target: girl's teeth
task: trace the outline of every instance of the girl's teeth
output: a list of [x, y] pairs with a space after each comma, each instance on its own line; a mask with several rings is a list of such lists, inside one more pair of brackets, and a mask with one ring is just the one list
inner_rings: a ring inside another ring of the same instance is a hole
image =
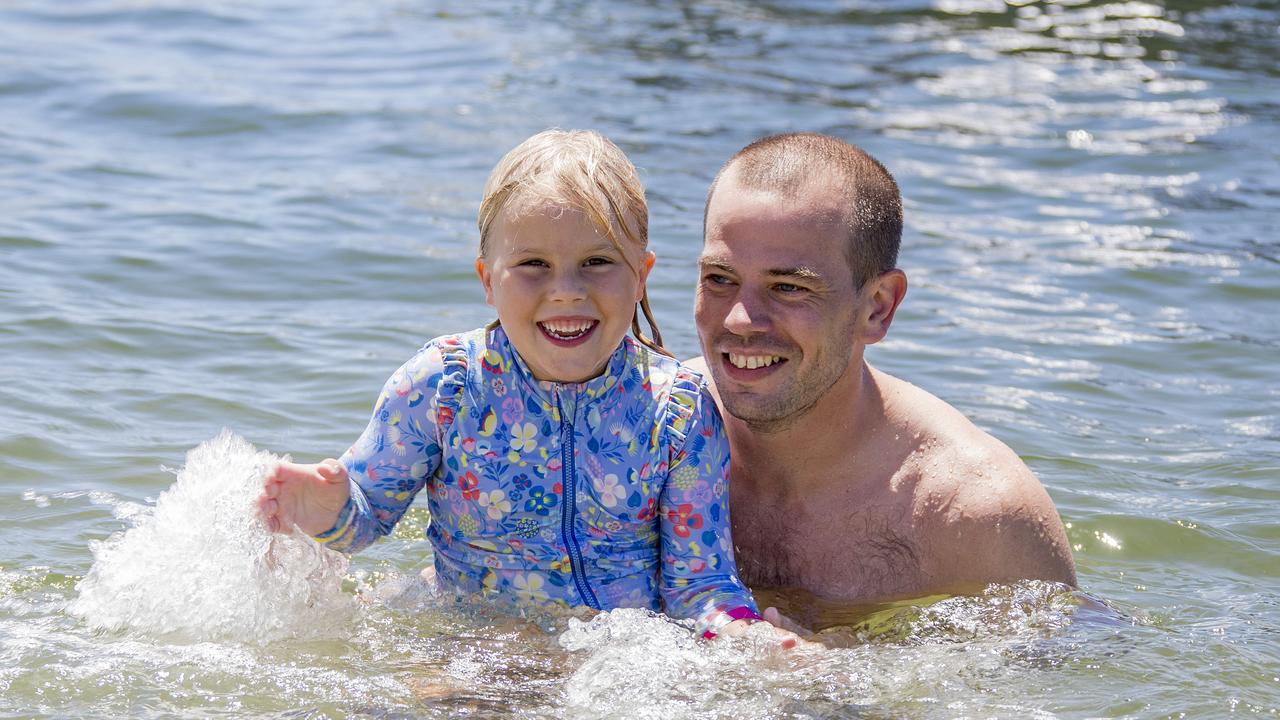
[[546, 322], [540, 323], [544, 330], [558, 338], [565, 339], [571, 339], [580, 335], [593, 327], [595, 323], [591, 321], [565, 323], [557, 322]]

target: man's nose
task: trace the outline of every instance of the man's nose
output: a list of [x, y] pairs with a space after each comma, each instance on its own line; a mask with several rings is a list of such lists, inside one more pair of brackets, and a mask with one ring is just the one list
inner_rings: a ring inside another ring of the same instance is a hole
[[761, 303], [751, 296], [746, 294], [741, 294], [734, 299], [724, 320], [724, 325], [727, 330], [741, 336], [762, 332], [767, 328], [768, 320], [767, 312]]

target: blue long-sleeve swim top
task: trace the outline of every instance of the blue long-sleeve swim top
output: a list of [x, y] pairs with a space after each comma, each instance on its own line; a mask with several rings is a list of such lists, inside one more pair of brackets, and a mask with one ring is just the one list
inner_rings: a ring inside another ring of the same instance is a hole
[[554, 383], [535, 379], [500, 327], [434, 338], [389, 378], [366, 429], [341, 459], [351, 478], [351, 497], [332, 529], [315, 536], [331, 548], [353, 553], [391, 531], [420, 491], [426, 488], [436, 575], [442, 586], [478, 600], [516, 606], [587, 606], [599, 609], [634, 607], [665, 611], [671, 617], [698, 619], [701, 628], [730, 617], [755, 617], [755, 602], [736, 574], [728, 523], [728, 447], [720, 416], [700, 374], [625, 337], [601, 375], [582, 383]]

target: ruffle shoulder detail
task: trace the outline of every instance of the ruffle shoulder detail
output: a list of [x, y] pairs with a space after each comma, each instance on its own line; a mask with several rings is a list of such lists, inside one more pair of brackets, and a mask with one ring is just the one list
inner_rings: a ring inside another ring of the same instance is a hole
[[666, 399], [661, 427], [663, 438], [669, 447], [677, 451], [683, 448], [688, 437], [695, 429], [696, 418], [701, 414], [701, 403], [707, 401], [705, 391], [705, 381], [700, 373], [681, 364], [673, 363], [671, 386]]
[[441, 354], [442, 374], [437, 390], [437, 429], [441, 436], [446, 432], [459, 411], [465, 393], [470, 365], [469, 358], [471, 347], [474, 343], [473, 333], [441, 336], [432, 341]]

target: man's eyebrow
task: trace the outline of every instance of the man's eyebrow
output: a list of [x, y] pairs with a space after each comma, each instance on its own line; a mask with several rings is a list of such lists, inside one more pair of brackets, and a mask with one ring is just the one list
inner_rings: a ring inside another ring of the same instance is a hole
[[823, 282], [822, 274], [810, 267], [802, 266], [788, 268], [772, 269], [767, 271], [770, 276], [794, 278], [804, 280], [811, 282]]
[[705, 268], [709, 267], [729, 271], [733, 271], [732, 266], [725, 260], [716, 256], [703, 256], [699, 258], [698, 266]]
[[[824, 283], [823, 274], [809, 266], [795, 266], [793, 267], [771, 268], [765, 271], [767, 275], [773, 278], [785, 278], [801, 280], [812, 283]], [[733, 266], [725, 259], [715, 256], [704, 256], [699, 259], [699, 265], [702, 270], [714, 269], [732, 273], [736, 272]]]

